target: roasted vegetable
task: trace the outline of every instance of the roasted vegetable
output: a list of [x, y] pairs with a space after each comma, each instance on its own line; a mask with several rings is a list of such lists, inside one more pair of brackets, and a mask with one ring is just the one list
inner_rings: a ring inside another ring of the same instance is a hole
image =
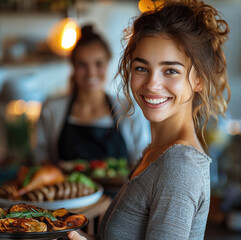
[[39, 211], [38, 210], [42, 211], [45, 209], [38, 207], [37, 207], [34, 205], [27, 204], [24, 203], [13, 205], [10, 207], [9, 206], [8, 212], [7, 210], [8, 214], [16, 212], [31, 211], [35, 210]]
[[86, 221], [86, 217], [82, 214], [75, 214], [77, 215], [72, 215], [67, 217], [65, 220], [65, 222], [67, 226], [67, 228], [75, 228], [83, 225]]
[[68, 217], [69, 215], [68, 211], [64, 208], [60, 208], [62, 209], [58, 209], [52, 212], [52, 215], [57, 218], [59, 218]]
[[67, 226], [65, 222], [63, 221], [58, 220], [54, 220], [54, 221], [47, 217], [45, 217], [45, 222], [47, 223], [48, 229], [50, 229], [54, 231], [61, 230], [63, 230], [67, 228]]
[[0, 219], [5, 218], [7, 214], [7, 213], [4, 209], [0, 208]]
[[0, 209], [3, 217], [0, 221], [0, 232], [34, 232], [55, 231], [67, 229], [74, 228], [82, 226], [86, 223], [87, 219], [83, 214], [71, 214], [64, 208], [59, 209], [52, 211], [37, 207], [33, 205], [23, 204], [16, 204], [7, 209], [7, 211]]
[[47, 226], [46, 224], [35, 219], [29, 218], [28, 219], [22, 218], [7, 218], [5, 219], [1, 219], [0, 226], [0, 231], [5, 232], [46, 232], [47, 230]]

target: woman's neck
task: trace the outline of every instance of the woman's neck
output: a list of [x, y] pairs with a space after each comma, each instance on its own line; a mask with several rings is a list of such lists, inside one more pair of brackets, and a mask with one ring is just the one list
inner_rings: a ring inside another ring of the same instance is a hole
[[73, 104], [71, 112], [71, 116], [76, 118], [80, 123], [89, 124], [101, 117], [108, 115], [110, 115], [110, 111], [108, 103], [106, 99], [106, 94], [102, 91], [98, 92], [92, 93], [82, 93], [77, 95]]
[[106, 103], [106, 95], [104, 91], [99, 91], [85, 92], [81, 91], [77, 93], [75, 101], [79, 104], [83, 105], [84, 106], [88, 105], [89, 106], [95, 106], [102, 105], [104, 103]]
[[151, 127], [152, 139], [150, 146], [150, 148], [154, 148], [159, 147], [164, 148], [164, 149], [176, 143], [181, 143], [183, 144], [195, 146], [197, 148], [201, 151], [203, 151], [202, 147], [198, 139], [196, 134], [193, 120], [191, 114], [187, 115], [183, 114], [177, 118], [173, 116], [162, 122], [158, 123], [151, 123]]

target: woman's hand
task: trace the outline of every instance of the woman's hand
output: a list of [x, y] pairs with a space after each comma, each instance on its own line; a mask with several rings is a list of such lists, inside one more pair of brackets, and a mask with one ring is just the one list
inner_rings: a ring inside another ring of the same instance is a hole
[[86, 240], [88, 239], [80, 235], [75, 231], [72, 231], [68, 233], [68, 238], [71, 240]]

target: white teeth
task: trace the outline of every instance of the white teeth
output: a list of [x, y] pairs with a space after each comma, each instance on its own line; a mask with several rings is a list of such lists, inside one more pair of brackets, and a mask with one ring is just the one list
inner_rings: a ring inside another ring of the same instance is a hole
[[153, 98], [155, 99], [151, 98], [148, 98], [144, 97], [145, 101], [151, 104], [155, 104], [154, 105], [162, 103], [166, 101], [167, 101], [168, 98], [157, 98], [159, 99]]

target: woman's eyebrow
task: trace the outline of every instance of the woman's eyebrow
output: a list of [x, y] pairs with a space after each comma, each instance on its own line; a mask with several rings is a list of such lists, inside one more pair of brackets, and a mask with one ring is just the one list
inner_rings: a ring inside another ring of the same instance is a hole
[[163, 61], [158, 64], [160, 65], [179, 65], [185, 67], [184, 64], [180, 63], [182, 62], [174, 61]]
[[[182, 62], [174, 61], [162, 61], [158, 64], [161, 65], [181, 65], [179, 66], [185, 67], [184, 64], [180, 63]], [[140, 62], [147, 65], [150, 65], [150, 63], [146, 60], [142, 58], [137, 57], [133, 59], [132, 62], [136, 62], [134, 61]]]
[[133, 59], [132, 62], [133, 62], [137, 61], [147, 65], [150, 65], [150, 63], [146, 60], [142, 58], [137, 57]]

